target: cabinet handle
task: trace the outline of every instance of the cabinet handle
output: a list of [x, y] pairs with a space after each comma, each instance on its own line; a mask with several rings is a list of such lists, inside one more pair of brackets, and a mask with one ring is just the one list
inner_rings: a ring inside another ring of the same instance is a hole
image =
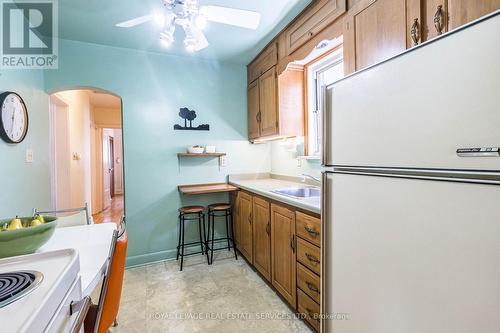
[[442, 34], [443, 26], [443, 17], [444, 15], [442, 5], [437, 6], [437, 10], [434, 16], [434, 24], [438, 35]]
[[319, 293], [319, 289], [315, 287], [312, 283], [308, 282], [306, 282], [306, 284], [309, 290], [313, 291], [314, 292]]
[[269, 236], [270, 234], [270, 224], [269, 222], [266, 226], [266, 232]]
[[305, 255], [309, 261], [313, 262], [317, 264], [321, 263], [320, 262], [316, 257], [308, 253], [305, 253]]
[[261, 112], [259, 111], [256, 116], [257, 123], [258, 121], [260, 124], [261, 120]]
[[315, 236], [319, 236], [319, 232], [311, 228], [307, 225], [305, 225], [304, 228], [310, 235]]
[[418, 45], [420, 36], [418, 18], [415, 18], [412, 25], [410, 33], [411, 38], [413, 42], [414, 46]]
[[252, 214], [251, 212], [248, 216], [248, 221], [251, 225], [252, 223]]
[[295, 235], [293, 235], [291, 239], [291, 245], [290, 243], [292, 250], [292, 252], [295, 253]]

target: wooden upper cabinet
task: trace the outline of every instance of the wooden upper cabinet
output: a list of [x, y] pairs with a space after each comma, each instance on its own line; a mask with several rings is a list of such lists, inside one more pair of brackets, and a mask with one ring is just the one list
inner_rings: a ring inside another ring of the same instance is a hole
[[253, 244], [252, 221], [252, 196], [247, 193], [240, 191], [238, 194], [237, 202], [238, 212], [238, 219], [239, 245], [238, 249], [247, 260], [252, 263], [253, 257]]
[[259, 101], [260, 107], [260, 113], [258, 117], [260, 121], [260, 133], [262, 137], [277, 135], [279, 134], [278, 121], [278, 91], [276, 67], [274, 66], [259, 77], [259, 83], [260, 97]]
[[422, 9], [422, 40], [425, 41], [429, 40], [443, 33], [448, 31], [448, 0], [423, 0]]
[[416, 42], [420, 44], [420, 0], [364, 0], [356, 3], [350, 11], [346, 20], [346, 29], [344, 41], [344, 48], [347, 55], [345, 61], [349, 62], [346, 66], [347, 73], [359, 70], [388, 58], [404, 51], [408, 48], [415, 44], [412, 40], [412, 30], [414, 30]]
[[450, 30], [470, 22], [480, 17], [497, 10], [500, 9], [500, 0], [448, 0], [449, 26]]
[[273, 41], [267, 48], [263, 50], [259, 56], [251, 63], [249, 64], [247, 69], [248, 73], [248, 84], [254, 81], [271, 68], [277, 64], [278, 56], [277, 44]]
[[259, 121], [260, 99], [259, 80], [256, 80], [249, 85], [247, 93], [248, 107], [248, 136], [250, 140], [257, 139], [260, 135], [260, 125]]
[[281, 295], [295, 308], [296, 302], [296, 260], [295, 219], [295, 213], [287, 208], [275, 204], [271, 204], [271, 232], [272, 276], [272, 284]]
[[422, 37], [425, 42], [441, 34], [459, 27], [487, 14], [500, 9], [500, 0], [483, 0], [479, 1], [475, 0], [422, 0]]
[[271, 281], [271, 240], [270, 233], [271, 235], [270, 214], [270, 206], [269, 202], [254, 195], [253, 200], [253, 263], [256, 269], [269, 281]]
[[286, 29], [284, 33], [284, 45], [287, 55], [291, 54], [332, 23], [346, 10], [346, 0], [317, 0]]

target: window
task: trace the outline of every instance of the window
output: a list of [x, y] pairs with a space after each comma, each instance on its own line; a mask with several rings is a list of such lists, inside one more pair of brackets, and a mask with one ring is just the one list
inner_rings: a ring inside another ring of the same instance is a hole
[[342, 46], [333, 50], [330, 54], [312, 62], [307, 65], [307, 92], [308, 97], [307, 106], [307, 130], [306, 155], [310, 156], [319, 157], [321, 153], [322, 145], [322, 125], [323, 87], [327, 86], [335, 82], [344, 77], [343, 52]]

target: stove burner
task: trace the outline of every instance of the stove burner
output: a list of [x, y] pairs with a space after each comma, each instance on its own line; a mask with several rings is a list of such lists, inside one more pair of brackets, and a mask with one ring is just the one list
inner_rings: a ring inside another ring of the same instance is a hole
[[25, 296], [35, 289], [43, 279], [43, 273], [36, 271], [17, 271], [15, 272], [0, 273], [0, 308], [1, 308]]

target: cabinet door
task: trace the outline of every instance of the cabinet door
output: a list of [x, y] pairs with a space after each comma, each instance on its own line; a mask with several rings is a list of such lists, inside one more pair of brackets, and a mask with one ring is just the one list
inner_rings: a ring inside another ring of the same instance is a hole
[[420, 43], [420, 0], [382, 0], [372, 1], [364, 0], [357, 3], [351, 10], [346, 20], [346, 33], [344, 46], [347, 57], [346, 61], [355, 62], [346, 66], [347, 73], [361, 69], [379, 62], [404, 51], [416, 43], [412, 42], [411, 33], [412, 27], [417, 19], [415, 32], [417, 37], [417, 43]]
[[259, 114], [261, 137], [268, 136], [277, 135], [279, 131], [278, 126], [278, 101], [277, 96], [278, 90], [276, 68], [274, 65], [273, 67], [264, 73], [259, 79], [260, 116]]
[[422, 39], [425, 41], [429, 40], [447, 31], [448, 31], [448, 0], [423, 0], [423, 4], [422, 6], [423, 10], [422, 15]]
[[259, 104], [259, 93], [260, 95], [259, 86], [259, 79], [249, 85], [247, 94], [248, 102], [248, 134], [249, 140], [257, 139], [260, 135], [259, 112], [260, 105]]
[[293, 211], [278, 205], [271, 204], [271, 244], [272, 266], [272, 284], [281, 295], [295, 308], [296, 302], [296, 274], [295, 231], [295, 215]]
[[500, 0], [448, 0], [449, 24], [450, 30], [458, 27], [474, 20], [482, 16], [497, 10], [500, 9]]
[[252, 82], [257, 79], [265, 72], [273, 66], [277, 64], [278, 57], [278, 53], [277, 44], [274, 42], [261, 52], [261, 53], [248, 67], [248, 83]]
[[239, 226], [240, 242], [238, 250], [242, 253], [249, 262], [252, 263], [252, 254], [253, 246], [252, 241], [253, 237], [252, 230], [252, 198], [249, 194], [241, 191], [238, 195], [238, 204]]
[[344, 13], [346, 9], [346, 0], [319, 0], [298, 17], [298, 19], [284, 32], [285, 36], [285, 46], [287, 55], [291, 54], [301, 46], [307, 42], [337, 19], [340, 15]]
[[271, 240], [270, 236], [271, 232], [270, 227], [270, 206], [269, 202], [260, 198], [254, 196], [253, 199], [253, 263], [256, 269], [269, 281], [271, 281]]

